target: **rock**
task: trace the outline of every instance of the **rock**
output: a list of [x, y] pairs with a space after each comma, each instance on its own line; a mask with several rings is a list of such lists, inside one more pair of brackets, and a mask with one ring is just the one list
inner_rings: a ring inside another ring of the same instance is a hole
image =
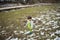
[[45, 40], [49, 40], [51, 39], [47, 39]]
[[56, 32], [56, 34], [60, 34], [60, 30], [56, 30], [55, 34]]
[[40, 32], [42, 36], [43, 34], [44, 36], [44, 32]]
[[41, 20], [43, 18], [37, 18], [37, 20]]
[[29, 31], [28, 31], [23, 34], [29, 34], [31, 32]]
[[53, 30], [50, 28], [48, 28], [48, 30]]
[[13, 35], [8, 38], [5, 40], [10, 40], [11, 39]]
[[35, 28], [38, 28], [38, 26], [35, 26]]
[[15, 34], [17, 31], [14, 31]]
[[60, 17], [57, 17], [57, 19], [60, 19]]
[[9, 39], [12, 40], [18, 40], [18, 38], [11, 38], [13, 39]]
[[42, 27], [41, 30], [42, 28], [42, 30], [46, 28]]
[[36, 35], [34, 33], [30, 35], [30, 37], [34, 37]]
[[55, 40], [60, 40], [60, 37], [56, 36], [57, 37], [53, 39]]
[[46, 21], [42, 21], [44, 25], [46, 22]]
[[[19, 40], [21, 40], [20, 38]], [[25, 40], [25, 39], [24, 38], [24, 40]]]
[[1, 33], [5, 33], [7, 31], [3, 30], [2, 29]]
[[14, 31], [14, 34], [16, 35], [20, 34], [16, 31]]
[[46, 32], [48, 29], [45, 29]]
[[25, 32], [21, 31], [19, 32], [23, 34]]
[[0, 28], [2, 27], [1, 25]]
[[60, 16], [60, 13], [57, 13], [56, 16]]
[[55, 35], [55, 33], [53, 33], [52, 32], [51, 37]]
[[36, 20], [36, 18], [32, 18], [32, 20]]
[[31, 38], [31, 40], [35, 40], [37, 39]]
[[55, 25], [54, 27], [51, 28], [56, 29]]
[[32, 39], [27, 39], [30, 40]]
[[56, 26], [56, 28], [59, 28], [59, 26]]

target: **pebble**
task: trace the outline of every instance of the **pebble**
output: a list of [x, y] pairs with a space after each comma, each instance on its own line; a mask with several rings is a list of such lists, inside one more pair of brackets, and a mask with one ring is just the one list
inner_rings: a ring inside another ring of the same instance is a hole
[[25, 33], [22, 31], [20, 31], [20, 33]]
[[0, 28], [2, 27], [1, 25]]
[[33, 34], [30, 35], [30, 37], [35, 36], [34, 32]]
[[15, 34], [17, 31], [14, 31]]
[[12, 40], [18, 40], [18, 38], [11, 38], [13, 39], [9, 39]]
[[45, 40], [49, 40], [51, 39], [47, 39]]
[[56, 27], [51, 27], [54, 29], [56, 29]]
[[44, 30], [47, 31], [49, 29], [47, 28]]
[[55, 35], [55, 33], [53, 33], [52, 32], [51, 37]]
[[60, 34], [60, 30], [56, 30], [55, 34], [56, 32], [56, 34]]
[[36, 20], [36, 18], [32, 18], [32, 20]]
[[2, 31], [0, 32], [2, 33], [7, 32], [4, 30]]
[[23, 34], [29, 34], [31, 32], [29, 31], [28, 31]]
[[44, 36], [44, 32], [40, 32], [42, 36], [43, 34]]
[[55, 40], [60, 40], [60, 37], [56, 36], [57, 37], [53, 39]]
[[60, 13], [55, 14], [58, 16], [60, 16]]
[[50, 28], [48, 28], [48, 30], [53, 30]]
[[46, 28], [42, 27], [41, 30], [42, 28], [42, 30]]
[[41, 18], [36, 18], [39, 20], [41, 20]]

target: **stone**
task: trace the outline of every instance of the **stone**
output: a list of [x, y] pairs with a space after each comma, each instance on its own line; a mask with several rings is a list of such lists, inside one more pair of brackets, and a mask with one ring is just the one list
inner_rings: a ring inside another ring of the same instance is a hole
[[42, 36], [43, 34], [44, 36], [44, 32], [40, 32]]
[[25, 33], [22, 31], [20, 31], [20, 33]]
[[53, 33], [52, 32], [51, 37], [55, 35], [55, 33]]
[[13, 39], [9, 39], [12, 40], [18, 40], [18, 38], [11, 38]]
[[45, 40], [49, 40], [51, 39], [47, 39]]
[[56, 34], [60, 34], [60, 30], [56, 30], [55, 34], [56, 32]]

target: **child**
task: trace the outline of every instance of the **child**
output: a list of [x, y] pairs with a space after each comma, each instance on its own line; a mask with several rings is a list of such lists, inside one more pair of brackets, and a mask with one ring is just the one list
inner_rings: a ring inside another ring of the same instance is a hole
[[34, 25], [32, 19], [32, 17], [30, 16], [27, 17], [27, 22], [26, 27], [27, 27], [29, 31], [30, 32], [26, 34], [32, 34], [32, 30]]

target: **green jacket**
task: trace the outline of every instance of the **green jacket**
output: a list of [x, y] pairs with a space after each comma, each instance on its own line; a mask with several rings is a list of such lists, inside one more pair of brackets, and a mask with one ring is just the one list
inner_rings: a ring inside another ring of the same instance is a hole
[[33, 22], [28, 20], [27, 22], [27, 26], [30, 31], [32, 31], [33, 23]]

